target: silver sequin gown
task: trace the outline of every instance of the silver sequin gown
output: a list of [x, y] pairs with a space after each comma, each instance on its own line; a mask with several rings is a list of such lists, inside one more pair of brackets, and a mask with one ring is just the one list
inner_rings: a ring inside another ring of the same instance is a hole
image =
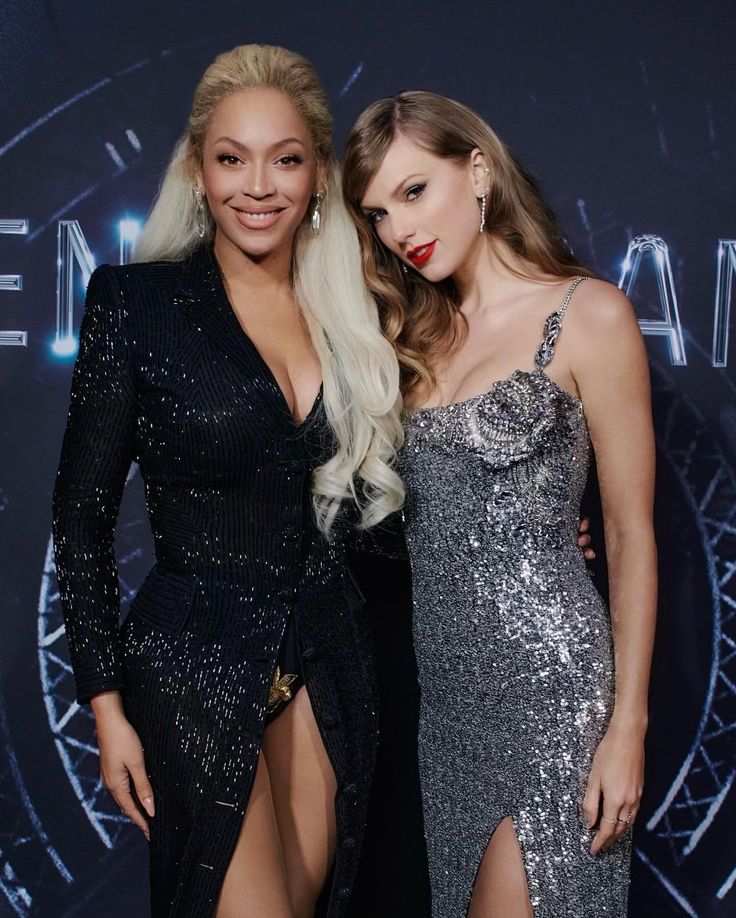
[[410, 411], [400, 466], [408, 491], [405, 519], [414, 590], [414, 636], [421, 688], [420, 767], [434, 918], [459, 918], [466, 914], [476, 874], [493, 831], [504, 817], [511, 816], [522, 851], [535, 918], [594, 918], [626, 915], [631, 833], [596, 858], [588, 853], [592, 837], [582, 821], [581, 802], [594, 752], [605, 731], [614, 701], [614, 673], [610, 617], [586, 570], [576, 542], [580, 504], [592, 447], [581, 401], [556, 385], [546, 374], [572, 293], [581, 279], [575, 279], [559, 309], [548, 318], [533, 372], [518, 370], [483, 394], [452, 405]]

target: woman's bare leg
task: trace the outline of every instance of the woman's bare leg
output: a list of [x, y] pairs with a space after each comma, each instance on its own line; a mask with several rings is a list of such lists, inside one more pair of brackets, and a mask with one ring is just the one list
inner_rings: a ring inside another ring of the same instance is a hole
[[239, 838], [226, 874], [214, 918], [295, 918], [288, 895], [285, 868], [274, 809], [270, 779], [263, 753], [258, 758], [256, 774]]
[[468, 918], [533, 918], [523, 860], [513, 823], [509, 816], [500, 822], [489, 843], [479, 868], [468, 913]]
[[290, 901], [295, 918], [312, 918], [317, 900], [329, 874], [334, 857], [336, 832], [334, 807], [336, 780], [316, 723], [307, 691], [303, 686], [283, 711], [265, 731], [262, 748], [268, 766], [275, 814], [280, 836]]

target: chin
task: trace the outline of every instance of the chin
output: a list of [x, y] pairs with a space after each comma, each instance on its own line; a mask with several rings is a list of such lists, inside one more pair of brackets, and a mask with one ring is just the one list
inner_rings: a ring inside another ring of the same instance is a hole
[[286, 244], [281, 240], [264, 240], [242, 240], [239, 246], [244, 253], [250, 257], [255, 258], [264, 258], [280, 250]]
[[424, 270], [418, 271], [425, 279], [431, 283], [439, 283], [445, 280], [453, 273], [441, 265], [429, 264]]
[[284, 248], [291, 245], [293, 240], [293, 234], [285, 233], [281, 230], [277, 233], [270, 233], [266, 231], [247, 231], [238, 226], [236, 231], [227, 234], [230, 241], [248, 257], [261, 259], [267, 257]]

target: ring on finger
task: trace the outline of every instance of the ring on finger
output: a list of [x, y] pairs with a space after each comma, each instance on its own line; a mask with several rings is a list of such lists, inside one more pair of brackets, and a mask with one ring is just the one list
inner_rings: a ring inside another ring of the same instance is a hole
[[606, 815], [601, 815], [601, 820], [604, 822], [611, 824], [617, 824], [620, 820], [617, 818], [611, 819], [604, 816]]
[[617, 825], [619, 831], [624, 831], [630, 827], [634, 815], [630, 812], [626, 818], [622, 818], [617, 816], [615, 820], [611, 820]]

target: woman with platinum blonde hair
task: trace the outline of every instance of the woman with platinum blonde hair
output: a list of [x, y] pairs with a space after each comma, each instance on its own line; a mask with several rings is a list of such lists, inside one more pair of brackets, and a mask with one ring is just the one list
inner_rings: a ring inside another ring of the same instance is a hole
[[[357, 236], [342, 202], [326, 97], [309, 62], [279, 47], [247, 45], [218, 56], [197, 86], [188, 129], [175, 151], [137, 249], [135, 265], [98, 268], [90, 282], [54, 499], [55, 557], [79, 702], [91, 702], [96, 722], [103, 780], [119, 805], [149, 839], [153, 918], [300, 918], [312, 915], [320, 897], [330, 918], [345, 914], [360, 855], [376, 745], [374, 670], [362, 599], [346, 565], [346, 550], [353, 529], [372, 527], [403, 504], [403, 488], [391, 465], [401, 438], [398, 367], [363, 281]], [[120, 498], [131, 461], [141, 466], [157, 558], [120, 629], [113, 539]]]
[[[347, 142], [344, 161], [344, 195], [360, 234], [367, 281], [379, 304], [384, 331], [401, 361], [406, 440], [397, 465], [406, 485], [405, 525], [414, 593], [414, 638], [421, 688], [419, 754], [433, 909], [436, 918], [590, 918], [626, 916], [631, 832], [642, 794], [648, 683], [656, 605], [656, 553], [652, 522], [654, 451], [647, 357], [633, 308], [620, 291], [576, 264], [534, 182], [484, 120], [464, 105], [429, 92], [406, 92], [371, 105], [359, 118]], [[611, 604], [610, 616], [590, 579], [575, 541], [577, 518], [593, 449], [604, 512]]]

